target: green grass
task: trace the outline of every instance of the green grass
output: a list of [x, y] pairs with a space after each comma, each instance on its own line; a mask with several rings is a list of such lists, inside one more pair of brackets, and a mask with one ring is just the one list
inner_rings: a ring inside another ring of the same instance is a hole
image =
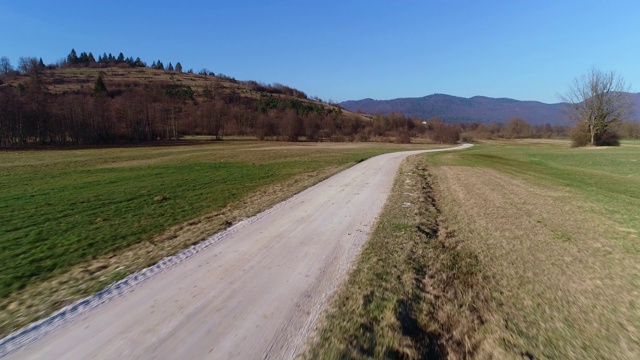
[[494, 143], [477, 145], [465, 152], [453, 155], [433, 154], [430, 162], [434, 165], [466, 166], [488, 168], [525, 179], [533, 183], [576, 191], [588, 201], [599, 204], [601, 214], [613, 217], [630, 227], [640, 230], [639, 211], [640, 197], [640, 147], [633, 146], [633, 140], [618, 147], [599, 148], [569, 148], [566, 143]]
[[[180, 164], [137, 168], [94, 169], [90, 168], [49, 172], [26, 172], [1, 179], [0, 186], [10, 189], [1, 195], [0, 217], [2, 236], [0, 251], [0, 293], [18, 290], [32, 279], [52, 274], [93, 256], [121, 249], [162, 230], [168, 225], [180, 223], [207, 210], [219, 208], [259, 187], [284, 178], [293, 172], [302, 170], [300, 164], [284, 162], [258, 166], [241, 163]], [[153, 200], [157, 196], [166, 196], [166, 200]], [[16, 182], [22, 186], [10, 186]]]
[[354, 163], [383, 152], [402, 149], [396, 146], [368, 145], [324, 148], [313, 145], [264, 144], [243, 141], [190, 146], [0, 152], [0, 273], [0, 298], [4, 298], [32, 283], [42, 281], [63, 273], [75, 265], [108, 253], [117, 252], [148, 239], [172, 226], [224, 207], [264, 188], [299, 175], [330, 167]]

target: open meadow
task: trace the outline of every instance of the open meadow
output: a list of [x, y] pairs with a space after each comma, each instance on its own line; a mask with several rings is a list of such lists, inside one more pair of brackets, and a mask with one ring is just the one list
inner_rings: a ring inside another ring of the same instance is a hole
[[334, 301], [332, 310], [318, 331], [316, 341], [306, 357], [345, 358], [391, 357], [396, 358], [422, 358], [426, 357], [543, 359], [550, 358], [601, 359], [636, 359], [640, 357], [640, 142], [624, 141], [620, 147], [571, 148], [567, 141], [545, 140], [513, 140], [481, 143], [466, 151], [423, 155], [411, 158], [401, 170], [392, 195], [370, 242], [366, 244], [351, 276]]
[[430, 157], [436, 186], [439, 190], [442, 213], [469, 249], [477, 255], [484, 269], [494, 280], [491, 289], [494, 319], [487, 324], [506, 353], [530, 355], [536, 358], [614, 358], [631, 359], [640, 357], [640, 169], [640, 146], [632, 141], [619, 147], [591, 148], [569, 148], [567, 143], [525, 141], [481, 145], [460, 155]]
[[18, 151], [0, 151], [0, 303], [0, 334], [5, 334], [74, 301], [211, 235], [246, 217], [256, 214], [342, 169], [380, 153], [409, 149], [436, 147], [428, 145], [289, 143], [271, 143], [238, 140], [221, 142], [205, 142], [174, 146]]

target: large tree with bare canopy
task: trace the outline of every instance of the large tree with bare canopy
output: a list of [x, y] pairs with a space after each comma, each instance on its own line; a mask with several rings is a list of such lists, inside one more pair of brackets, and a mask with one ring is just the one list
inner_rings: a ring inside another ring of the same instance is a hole
[[589, 145], [593, 146], [610, 144], [612, 139], [617, 140], [613, 126], [622, 121], [629, 119], [632, 114], [633, 108], [631, 100], [628, 93], [629, 89], [622, 77], [612, 71], [604, 72], [593, 67], [588, 74], [576, 79], [566, 94], [560, 97], [571, 106], [570, 117], [576, 125], [573, 138], [575, 146]]

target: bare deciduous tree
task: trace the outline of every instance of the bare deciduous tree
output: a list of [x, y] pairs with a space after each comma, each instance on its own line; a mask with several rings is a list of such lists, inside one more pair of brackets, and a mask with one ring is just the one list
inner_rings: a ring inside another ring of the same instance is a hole
[[[629, 87], [625, 84], [624, 79], [614, 72], [603, 72], [593, 67], [588, 74], [574, 80], [573, 84], [565, 95], [561, 96], [562, 100], [570, 104], [571, 108], [570, 116], [579, 131], [588, 132], [588, 144], [594, 146], [603, 144], [612, 130], [612, 126], [630, 117], [633, 110], [632, 102], [628, 95]], [[575, 143], [575, 145], [581, 146], [586, 144]]]
[[526, 121], [518, 117], [514, 117], [509, 120], [506, 124], [506, 135], [511, 138], [526, 138], [531, 136], [533, 132], [532, 126]]
[[13, 71], [13, 68], [8, 57], [4, 56], [0, 58], [0, 74], [5, 75], [9, 74], [9, 72]]
[[297, 114], [295, 110], [291, 109], [285, 111], [279, 124], [280, 133], [283, 140], [291, 142], [297, 142], [302, 129], [301, 119]]
[[28, 74], [37, 71], [39, 68], [39, 62], [37, 58], [35, 57], [20, 57], [19, 60], [18, 69], [24, 74]]

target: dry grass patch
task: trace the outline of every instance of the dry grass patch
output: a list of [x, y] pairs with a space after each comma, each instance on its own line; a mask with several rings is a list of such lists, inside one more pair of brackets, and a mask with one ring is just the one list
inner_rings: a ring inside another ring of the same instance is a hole
[[477, 254], [483, 267], [493, 274], [497, 285], [492, 295], [498, 309], [493, 321], [488, 324], [492, 332], [500, 341], [502, 350], [512, 357], [543, 358], [605, 358], [636, 359], [640, 357], [640, 281], [640, 260], [637, 252], [631, 251], [618, 240], [624, 230], [615, 220], [608, 217], [599, 208], [599, 204], [590, 202], [571, 190], [539, 185], [527, 180], [492, 169], [457, 166], [440, 166], [433, 170], [442, 211], [455, 226], [464, 243]]
[[421, 157], [412, 157], [403, 163], [390, 196], [370, 240], [365, 244], [352, 272], [331, 303], [330, 309], [317, 330], [315, 339], [305, 358], [342, 359], [388, 358], [397, 359], [448, 358], [453, 359], [467, 358], [483, 352], [488, 340], [483, 329], [487, 318], [491, 316], [489, 291], [491, 280], [483, 271], [475, 254], [464, 247], [453, 230], [449, 229], [439, 212], [430, 183], [430, 177], [425, 168]]

